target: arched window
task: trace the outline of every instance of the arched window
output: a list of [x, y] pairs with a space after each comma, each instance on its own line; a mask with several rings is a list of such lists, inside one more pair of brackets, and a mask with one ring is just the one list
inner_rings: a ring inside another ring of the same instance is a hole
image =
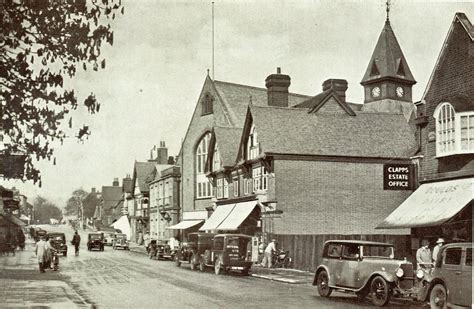
[[247, 144], [247, 159], [253, 159], [258, 157], [259, 153], [259, 146], [256, 128], [254, 127], [256, 126], [252, 125], [249, 136]]
[[438, 157], [440, 155], [451, 153], [455, 150], [455, 111], [452, 105], [448, 103], [444, 103], [438, 107], [436, 118], [437, 147], [436, 148]]
[[434, 115], [436, 122], [436, 137], [437, 141], [436, 146], [436, 152], [437, 156], [444, 156], [456, 154], [470, 153], [474, 153], [474, 112], [472, 111], [457, 113], [454, 108], [450, 103], [445, 102], [439, 105], [436, 109]]
[[209, 141], [212, 133], [207, 132], [202, 138], [199, 143], [197, 148], [195, 157], [196, 165], [196, 197], [201, 198], [212, 197], [212, 187], [207, 178], [205, 172], [205, 165], [207, 160], [208, 150]]
[[206, 93], [201, 103], [202, 111], [202, 115], [212, 114], [213, 112], [213, 102], [214, 100], [212, 96], [208, 93]]

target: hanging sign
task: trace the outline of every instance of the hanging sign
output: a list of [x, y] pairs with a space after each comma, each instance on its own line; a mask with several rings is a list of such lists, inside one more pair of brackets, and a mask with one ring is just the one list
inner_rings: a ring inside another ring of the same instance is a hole
[[384, 178], [383, 180], [384, 190], [414, 190], [415, 169], [413, 164], [384, 164], [383, 168], [384, 170]]

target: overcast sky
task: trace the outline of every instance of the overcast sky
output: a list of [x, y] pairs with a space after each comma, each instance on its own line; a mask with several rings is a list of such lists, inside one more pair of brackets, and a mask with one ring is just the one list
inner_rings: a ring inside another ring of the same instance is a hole
[[[150, 149], [164, 139], [169, 149], [169, 155], [177, 155], [211, 62], [211, 1], [176, 1], [124, 0], [125, 14], [114, 21], [114, 46], [103, 50], [107, 60], [106, 69], [99, 72], [80, 72], [72, 82], [81, 98], [93, 91], [102, 105], [99, 115], [89, 116], [79, 110], [75, 124], [89, 123], [92, 131], [90, 138], [83, 145], [72, 139], [56, 149], [57, 165], [46, 162], [39, 164], [42, 171], [42, 188], [23, 182], [8, 182], [6, 186], [15, 186], [32, 200], [39, 193], [62, 206], [73, 190], [81, 187], [88, 191], [93, 187], [100, 188], [104, 185], [111, 185], [114, 177], [122, 178], [133, 173], [134, 160], [143, 161], [149, 159]], [[360, 83], [386, 18], [385, 0], [361, 1], [221, 1], [215, 0], [215, 79], [265, 88], [264, 79], [279, 67], [291, 77], [290, 92], [312, 95], [320, 93], [322, 81], [329, 78], [343, 78], [349, 82], [347, 101], [363, 103], [363, 88]], [[420, 100], [455, 13], [464, 11], [473, 22], [474, 1], [458, 2], [391, 0], [390, 22], [417, 83], [413, 89], [413, 100]]]

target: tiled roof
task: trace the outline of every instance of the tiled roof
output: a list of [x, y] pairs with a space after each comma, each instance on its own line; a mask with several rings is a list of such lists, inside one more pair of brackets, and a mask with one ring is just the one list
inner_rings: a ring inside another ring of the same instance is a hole
[[363, 83], [388, 77], [397, 78], [395, 79], [403, 80], [412, 84], [416, 83], [394, 33], [392, 29], [389, 21], [386, 21], [377, 43], [362, 81]]
[[[251, 86], [243, 85], [220, 81], [214, 81], [214, 85], [223, 103], [224, 104], [232, 122], [232, 126], [242, 126], [244, 121], [247, 110], [250, 100], [254, 106], [267, 106], [268, 102], [267, 93], [267, 88], [259, 88]], [[304, 95], [289, 93], [289, 106], [294, 106], [311, 97]]]
[[147, 183], [149, 183], [158, 180], [162, 177], [161, 172], [175, 165], [165, 164], [155, 164], [155, 168], [151, 174], [147, 177]]
[[263, 151], [268, 153], [337, 156], [400, 158], [405, 158], [410, 155], [416, 150], [417, 145], [414, 133], [402, 114], [359, 112], [354, 116], [338, 113], [330, 113], [326, 112], [310, 113], [305, 109], [266, 107], [251, 106], [250, 111], [259, 136], [259, 141]]
[[222, 164], [224, 166], [233, 166], [236, 160], [238, 152], [240, 139], [242, 134], [242, 128], [219, 127], [215, 126], [214, 129], [215, 136], [221, 158]]
[[134, 170], [134, 174], [136, 177], [136, 184], [141, 192], [149, 192], [149, 188], [147, 183], [146, 181], [148, 177], [154, 170], [156, 163], [154, 162], [135, 162]]
[[116, 206], [122, 198], [122, 187], [118, 186], [103, 186], [102, 188], [102, 192], [103, 208], [104, 210], [108, 210]]

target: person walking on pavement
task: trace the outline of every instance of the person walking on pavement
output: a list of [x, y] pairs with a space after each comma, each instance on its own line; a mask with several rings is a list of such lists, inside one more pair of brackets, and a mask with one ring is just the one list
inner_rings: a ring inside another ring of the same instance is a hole
[[423, 239], [422, 242], [422, 246], [417, 250], [416, 255], [417, 265], [417, 269], [430, 269], [431, 267], [432, 260], [432, 256], [431, 252], [429, 248], [429, 242], [427, 239]]
[[439, 251], [441, 247], [442, 246], [443, 246], [445, 242], [443, 238], [438, 238], [437, 242], [436, 240], [436, 245], [433, 249], [433, 254], [432, 256], [433, 264], [435, 264], [438, 256]]
[[37, 257], [40, 272], [43, 273], [45, 272], [44, 267], [45, 256], [46, 246], [45, 248], [46, 243], [43, 236], [41, 236], [39, 241], [36, 244], [35, 252]]
[[267, 246], [265, 249], [264, 254], [263, 263], [262, 261], [263, 267], [271, 268], [272, 266], [272, 253], [276, 251], [276, 247], [275, 244], [276, 240], [274, 239], [272, 239], [272, 240]]
[[48, 237], [50, 236], [46, 236], [45, 243], [45, 257], [44, 268], [47, 268], [52, 269], [51, 265], [52, 257], [52, 246], [50, 242], [52, 240]]
[[76, 230], [75, 233], [73, 237], [72, 243], [75, 247], [75, 255], [78, 256], [79, 254], [79, 250], [80, 240], [81, 240], [80, 236]]

